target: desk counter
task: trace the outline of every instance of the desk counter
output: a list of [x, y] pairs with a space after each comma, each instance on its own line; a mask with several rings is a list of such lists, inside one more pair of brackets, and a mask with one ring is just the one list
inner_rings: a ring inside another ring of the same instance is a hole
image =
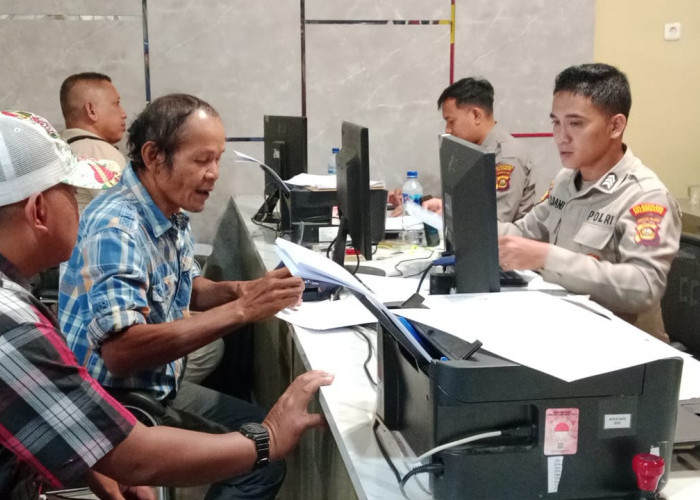
[[[381, 499], [404, 498], [399, 491], [395, 477], [383, 458], [376, 443], [372, 430], [376, 403], [375, 390], [363, 367], [368, 351], [367, 341], [353, 329], [338, 329], [322, 333], [280, 325], [279, 336], [273, 332], [274, 342], [266, 340], [256, 345], [256, 358], [262, 356], [264, 360], [256, 361], [257, 377], [270, 385], [270, 370], [259, 371], [259, 367], [283, 367], [281, 383], [272, 383], [278, 395], [292, 377], [308, 369], [323, 369], [336, 374], [336, 379], [332, 385], [321, 389], [319, 400], [320, 408], [327, 419], [330, 432], [322, 430], [313, 430], [307, 434], [293, 457], [289, 461], [290, 474], [282, 498], [360, 498]], [[256, 225], [249, 219], [261, 203], [261, 198], [256, 196], [237, 197], [227, 212], [233, 211], [236, 220], [228, 222], [235, 225], [238, 237], [248, 239], [256, 250], [256, 256], [246, 252], [249, 265], [255, 268], [254, 274], [261, 274], [266, 269], [272, 269], [280, 261], [273, 250], [274, 232]], [[664, 495], [673, 500], [700, 499], [700, 471], [672, 473], [672, 479], [664, 490]], [[407, 490], [411, 499], [430, 498], [419, 486], [427, 484], [427, 479], [417, 482], [412, 479]], [[367, 372], [376, 375], [376, 357], [372, 355]], [[371, 333], [367, 337], [376, 347], [376, 335]], [[276, 354], [280, 355], [282, 362], [272, 358]], [[272, 404], [269, 397], [263, 404]]]

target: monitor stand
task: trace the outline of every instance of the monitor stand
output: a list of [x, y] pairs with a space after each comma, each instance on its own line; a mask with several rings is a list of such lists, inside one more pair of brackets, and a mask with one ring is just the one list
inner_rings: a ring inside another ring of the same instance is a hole
[[375, 267], [362, 265], [358, 266], [354, 264], [344, 264], [345, 269], [352, 273], [355, 272], [361, 274], [373, 275], [378, 276], [386, 276], [386, 272], [382, 269]]

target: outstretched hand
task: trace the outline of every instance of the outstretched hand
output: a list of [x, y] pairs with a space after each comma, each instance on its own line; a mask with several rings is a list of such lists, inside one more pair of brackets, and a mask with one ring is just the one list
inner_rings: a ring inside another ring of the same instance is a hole
[[309, 414], [306, 410], [311, 399], [318, 391], [320, 387], [331, 384], [334, 376], [326, 372], [315, 370], [304, 373], [296, 378], [274, 405], [262, 423], [268, 428], [270, 436], [270, 458], [273, 460], [282, 458], [289, 454], [297, 444], [306, 429], [326, 425], [321, 414]]

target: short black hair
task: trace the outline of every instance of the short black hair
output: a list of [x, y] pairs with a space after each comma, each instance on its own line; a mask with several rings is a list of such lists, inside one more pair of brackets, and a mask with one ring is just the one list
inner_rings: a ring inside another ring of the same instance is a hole
[[156, 99], [143, 110], [129, 127], [127, 144], [128, 154], [134, 169], [145, 168], [145, 163], [141, 154], [142, 146], [148, 142], [153, 142], [159, 152], [165, 153], [165, 167], [172, 167], [173, 156], [177, 152], [181, 139], [183, 127], [190, 115], [198, 110], [203, 110], [213, 116], [219, 117], [218, 112], [208, 103], [194, 96], [186, 94], [169, 94]]
[[61, 108], [64, 118], [75, 112], [74, 106], [71, 102], [71, 92], [77, 83], [86, 81], [89, 82], [112, 82], [111, 78], [106, 74], [95, 72], [84, 72], [71, 75], [64, 80], [61, 86], [59, 94]]
[[481, 108], [489, 114], [493, 114], [494, 90], [490, 82], [485, 79], [469, 77], [461, 79], [444, 89], [437, 101], [437, 106], [439, 110], [447, 99], [454, 98], [458, 107], [466, 105], [473, 105]]
[[611, 115], [622, 114], [628, 119], [631, 107], [631, 93], [629, 83], [625, 74], [613, 66], [601, 63], [590, 63], [569, 67], [558, 74], [555, 80], [554, 94], [566, 91], [589, 98], [591, 102], [605, 112]]

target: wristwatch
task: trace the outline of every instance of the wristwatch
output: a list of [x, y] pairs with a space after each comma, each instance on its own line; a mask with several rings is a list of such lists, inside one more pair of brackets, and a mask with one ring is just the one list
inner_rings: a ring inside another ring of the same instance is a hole
[[239, 431], [241, 434], [255, 442], [257, 454], [257, 460], [253, 469], [257, 469], [268, 465], [270, 461], [269, 454], [269, 433], [266, 427], [258, 423], [245, 423], [240, 426]]

